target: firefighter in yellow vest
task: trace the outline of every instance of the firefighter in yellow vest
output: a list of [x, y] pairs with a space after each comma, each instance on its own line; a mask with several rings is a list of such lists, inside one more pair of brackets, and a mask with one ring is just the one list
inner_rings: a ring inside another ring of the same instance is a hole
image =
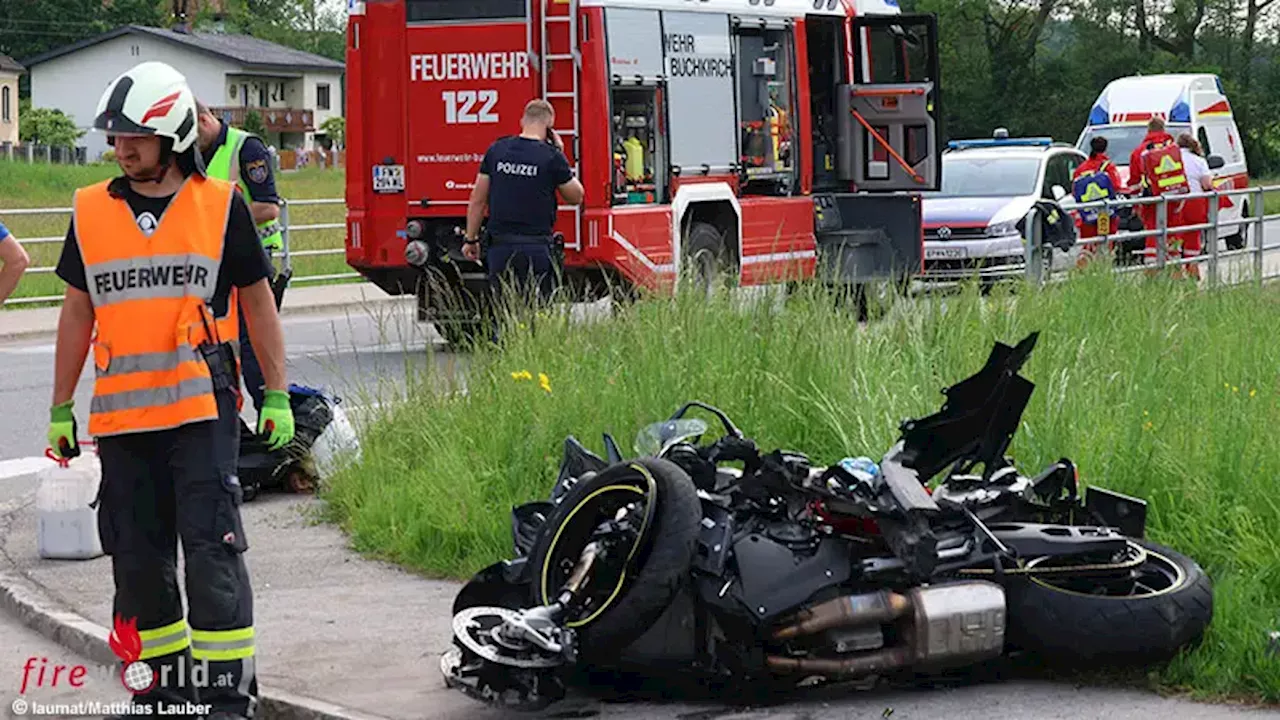
[[[254, 717], [257, 699], [252, 591], [243, 555], [248, 546], [239, 508], [244, 497], [237, 476], [239, 435], [238, 316], [243, 311], [252, 343], [262, 360], [268, 388], [257, 431], [270, 434], [269, 445], [280, 448], [292, 440], [294, 422], [287, 391], [282, 333], [268, 279], [270, 269], [247, 205], [231, 183], [206, 177], [196, 146], [196, 104], [183, 76], [167, 64], [145, 61], [113, 80], [99, 101], [93, 126], [106, 134], [123, 176], [77, 189], [73, 201], [73, 215], [56, 272], [67, 284], [58, 327], [49, 444], [60, 459], [81, 453], [72, 399], [86, 358], [91, 355], [95, 377], [87, 431], [96, 440], [102, 471], [97, 507], [102, 548], [113, 559], [115, 638], [125, 654], [152, 667], [155, 685], [136, 688], [128, 714], [170, 714], [164, 708], [204, 705], [208, 720]], [[177, 577], [176, 546], [180, 539], [184, 554], [187, 609], [185, 616]], [[234, 286], [240, 297], [239, 307], [230, 298]]]
[[[229, 181], [237, 185], [249, 205], [260, 239], [269, 259], [283, 247], [279, 202], [270, 154], [262, 140], [253, 134], [231, 127], [215, 116], [208, 107], [197, 101], [198, 143], [208, 176]], [[240, 330], [242, 366], [245, 384], [256, 411], [261, 411], [263, 399], [264, 377], [242, 322]]]

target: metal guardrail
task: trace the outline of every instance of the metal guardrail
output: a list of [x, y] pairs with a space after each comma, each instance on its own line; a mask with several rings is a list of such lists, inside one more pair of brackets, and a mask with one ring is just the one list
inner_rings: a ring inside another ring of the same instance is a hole
[[[345, 229], [345, 222], [289, 225], [289, 207], [296, 206], [342, 205], [346, 201], [341, 198], [321, 198], [282, 201], [280, 221], [282, 227], [283, 247], [280, 258], [280, 269], [292, 268], [293, 258], [345, 254], [345, 247], [296, 251], [291, 250], [290, 241], [292, 233], [333, 229]], [[297, 283], [322, 283], [362, 278], [357, 272], [308, 275], [295, 275], [290, 280], [290, 285]], [[52, 208], [34, 208], [0, 209], [0, 216], [70, 215], [72, 208], [68, 207]], [[56, 303], [61, 301], [62, 295], [54, 296], [12, 297], [4, 303], [10, 307], [25, 304]], [[64, 242], [64, 235], [44, 237], [23, 237], [19, 240], [24, 246]], [[37, 266], [27, 268], [26, 274], [49, 274], [55, 272], [55, 266]]]
[[[1078, 203], [1068, 196], [1057, 202], [1058, 210], [1069, 213], [1084, 209], [1115, 210], [1154, 204], [1156, 216], [1155, 227], [1138, 231], [1111, 232], [1091, 238], [1076, 238], [1075, 247], [1120, 243], [1140, 239], [1147, 245], [1147, 238], [1157, 237], [1153, 255], [1144, 249], [1142, 263], [1114, 268], [1119, 273], [1159, 271], [1168, 266], [1207, 265], [1206, 286], [1213, 288], [1223, 284], [1220, 275], [1223, 260], [1247, 256], [1252, 257], [1252, 280], [1257, 283], [1280, 277], [1280, 272], [1267, 275], [1263, 258], [1266, 252], [1280, 249], [1280, 242], [1268, 245], [1266, 227], [1269, 221], [1280, 220], [1280, 214], [1267, 215], [1265, 208], [1268, 193], [1280, 192], [1280, 184], [1228, 190], [1150, 197], [1130, 197]], [[1039, 220], [1040, 207], [1033, 207], [1026, 217], [1023, 236], [1024, 263], [1021, 267], [1030, 281], [1041, 284], [1054, 280], [1050, 267], [1050, 277], [1043, 277], [1045, 243], [1042, 238], [1043, 227]], [[1168, 226], [1169, 208], [1171, 204], [1202, 197], [1208, 201], [1207, 222]], [[1195, 256], [1169, 259], [1169, 236], [1193, 232], [1201, 233], [1201, 251]], [[1252, 214], [1247, 216], [1242, 213], [1238, 219], [1224, 220], [1221, 216], [1220, 199], [1227, 196], [1236, 205], [1248, 200]], [[1224, 251], [1219, 249], [1220, 231], [1225, 227], [1240, 230], [1245, 240], [1244, 248]]]

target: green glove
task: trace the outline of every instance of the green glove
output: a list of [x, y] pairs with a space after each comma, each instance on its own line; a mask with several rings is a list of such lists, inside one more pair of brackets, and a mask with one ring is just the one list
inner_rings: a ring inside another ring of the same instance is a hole
[[70, 459], [80, 455], [80, 450], [77, 440], [78, 431], [73, 409], [74, 400], [51, 407], [51, 420], [47, 437], [51, 448], [55, 456], [61, 459]]
[[258, 434], [269, 434], [268, 446], [269, 450], [276, 450], [293, 440], [295, 429], [294, 420], [288, 392], [281, 390], [266, 390], [264, 394], [263, 405], [259, 413]]

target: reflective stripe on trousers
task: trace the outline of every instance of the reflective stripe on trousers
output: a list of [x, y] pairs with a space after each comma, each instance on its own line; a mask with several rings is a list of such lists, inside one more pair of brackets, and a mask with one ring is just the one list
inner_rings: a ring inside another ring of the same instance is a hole
[[144, 660], [179, 652], [189, 648], [191, 641], [188, 634], [189, 628], [184, 619], [162, 627], [148, 630], [139, 630], [138, 634], [142, 642], [142, 651], [139, 659]]
[[255, 654], [254, 627], [218, 631], [192, 630], [191, 646], [193, 658], [213, 662], [239, 660], [251, 657]]

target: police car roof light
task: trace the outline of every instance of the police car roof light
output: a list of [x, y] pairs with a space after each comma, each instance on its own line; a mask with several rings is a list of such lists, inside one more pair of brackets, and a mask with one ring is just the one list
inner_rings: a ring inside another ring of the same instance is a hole
[[1033, 137], [1031, 138], [1000, 138], [965, 140], [953, 140], [948, 142], [948, 149], [959, 149], [985, 147], [1013, 147], [1020, 146], [1049, 147], [1054, 143], [1051, 137]]

